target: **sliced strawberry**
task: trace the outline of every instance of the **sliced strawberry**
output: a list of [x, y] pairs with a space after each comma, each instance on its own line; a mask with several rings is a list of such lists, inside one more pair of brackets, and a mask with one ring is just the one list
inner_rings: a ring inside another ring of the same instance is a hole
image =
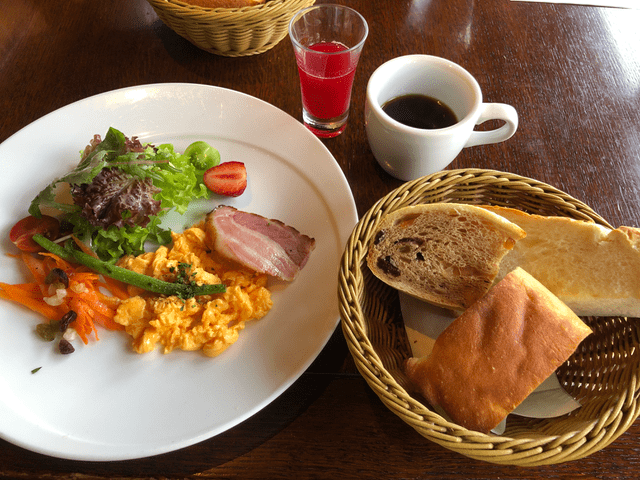
[[217, 194], [225, 196], [236, 197], [240, 195], [245, 191], [247, 184], [247, 173], [244, 163], [235, 161], [231, 161], [220, 164], [207, 170], [204, 174], [204, 183], [210, 190]]

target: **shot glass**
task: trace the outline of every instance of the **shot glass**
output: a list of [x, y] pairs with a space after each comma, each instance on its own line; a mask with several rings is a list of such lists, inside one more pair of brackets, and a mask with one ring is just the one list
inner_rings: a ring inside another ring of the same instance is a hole
[[363, 16], [351, 8], [339, 5], [318, 5], [302, 9], [290, 21], [289, 32], [297, 62], [301, 89], [303, 122], [316, 136], [324, 138], [335, 137], [344, 131], [347, 123], [353, 82], [360, 54], [368, 34], [368, 25]]

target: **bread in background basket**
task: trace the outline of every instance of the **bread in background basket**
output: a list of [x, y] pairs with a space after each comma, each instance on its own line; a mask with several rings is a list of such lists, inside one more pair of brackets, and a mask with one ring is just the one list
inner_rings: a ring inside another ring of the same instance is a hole
[[[190, 0], [191, 4], [181, 0], [147, 0], [162, 21], [175, 32], [202, 50], [218, 55], [232, 57], [246, 56], [263, 53], [277, 45], [288, 33], [288, 24], [293, 15], [301, 9], [313, 5], [316, 0], [267, 0], [255, 5], [256, 0]], [[210, 2], [248, 2], [249, 6], [234, 8], [201, 6], [198, 2]]]
[[265, 3], [265, 0], [182, 0], [186, 3], [203, 7], [208, 8], [238, 8], [263, 4]]

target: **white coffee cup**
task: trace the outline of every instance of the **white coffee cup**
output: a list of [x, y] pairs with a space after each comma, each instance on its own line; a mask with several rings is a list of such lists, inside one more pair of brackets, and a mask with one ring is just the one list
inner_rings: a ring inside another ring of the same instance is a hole
[[[365, 105], [365, 123], [368, 140], [374, 156], [385, 171], [400, 180], [410, 180], [442, 170], [453, 161], [463, 148], [485, 144], [498, 143], [508, 139], [517, 131], [518, 115], [512, 106], [499, 103], [482, 103], [482, 93], [479, 85], [472, 75], [459, 65], [442, 58], [426, 55], [409, 55], [395, 58], [377, 68], [368, 80]], [[424, 129], [408, 126], [393, 119], [382, 110], [383, 105], [394, 98], [409, 94], [422, 94], [438, 100], [448, 106], [455, 114], [458, 122], [449, 127], [434, 129]], [[474, 131], [474, 126], [493, 119], [502, 120], [506, 123], [498, 128], [487, 131]]]

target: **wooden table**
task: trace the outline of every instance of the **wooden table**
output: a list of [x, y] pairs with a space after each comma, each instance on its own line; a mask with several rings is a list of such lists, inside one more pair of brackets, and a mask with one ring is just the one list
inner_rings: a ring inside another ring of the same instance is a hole
[[[502, 170], [542, 180], [589, 204], [613, 225], [640, 225], [640, 54], [638, 47], [639, 10], [513, 2], [506, 0], [397, 0], [386, 2], [344, 1], [362, 13], [371, 27], [355, 80], [349, 125], [343, 136], [323, 141], [344, 170], [361, 216], [379, 198], [402, 183], [381, 171], [368, 147], [363, 121], [364, 94], [368, 77], [382, 62], [401, 55], [419, 53], [445, 57], [466, 67], [481, 84], [486, 101], [512, 104], [520, 114], [520, 128], [513, 138], [503, 144], [465, 149], [450, 168], [478, 167]], [[317, 360], [289, 390], [259, 413], [229, 431], [194, 446], [160, 456], [132, 461], [87, 463], [44, 457], [0, 440], [0, 478], [189, 478], [474, 478], [637, 478], [640, 426], [637, 422], [609, 447], [578, 462], [531, 469], [502, 467], [469, 459], [428, 442], [386, 408], [357, 373], [339, 328]], [[297, 72], [288, 38], [264, 54], [239, 58], [216, 57], [193, 46], [165, 26], [145, 0], [76, 0], [72, 2], [16, 0], [0, 3], [0, 142], [45, 114], [77, 100], [117, 88], [161, 82], [184, 82], [210, 84], [241, 91], [266, 101], [299, 119], [301, 111]]]

